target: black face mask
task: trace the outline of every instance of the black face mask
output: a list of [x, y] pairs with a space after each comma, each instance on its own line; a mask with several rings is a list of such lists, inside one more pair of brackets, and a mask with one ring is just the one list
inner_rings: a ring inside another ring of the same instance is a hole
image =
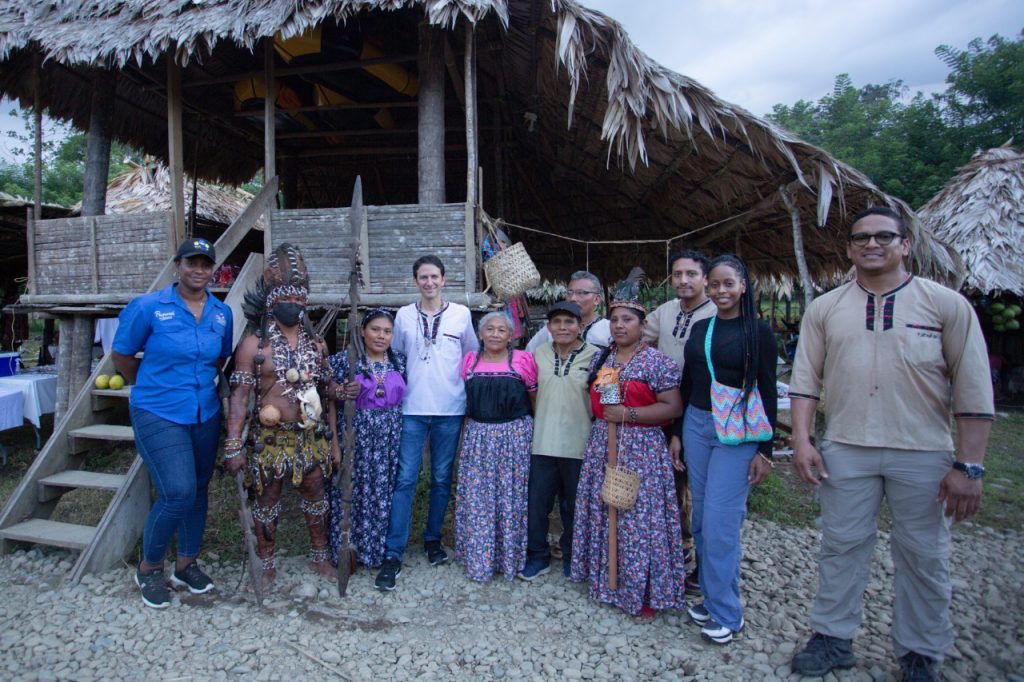
[[303, 319], [305, 311], [305, 306], [294, 302], [279, 302], [274, 305], [272, 311], [275, 319], [285, 326], [290, 327], [297, 325]]

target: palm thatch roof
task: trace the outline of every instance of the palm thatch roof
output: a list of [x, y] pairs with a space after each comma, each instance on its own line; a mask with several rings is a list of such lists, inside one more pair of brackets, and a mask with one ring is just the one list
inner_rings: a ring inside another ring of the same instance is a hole
[[[41, 97], [50, 114], [87, 128], [92, 79], [100, 68], [113, 68], [118, 74], [113, 128], [117, 138], [166, 159], [166, 62], [171, 58], [185, 69], [185, 167], [197, 169], [201, 178], [236, 184], [251, 178], [263, 163], [262, 122], [232, 110], [231, 80], [262, 73], [264, 41], [298, 35], [317, 25], [374, 37], [386, 54], [416, 55], [416, 28], [421, 20], [455, 32], [449, 34], [448, 137], [448, 201], [465, 196], [466, 156], [458, 96], [464, 25], [475, 26], [485, 209], [493, 215], [558, 236], [518, 233], [544, 273], [557, 276], [585, 264], [612, 281], [637, 263], [652, 273], [663, 271], [668, 250], [740, 251], [756, 274], [789, 282], [797, 273], [790, 217], [778, 193], [781, 186], [793, 191], [800, 216], [808, 268], [817, 281], [831, 280], [847, 270], [844, 242], [849, 215], [871, 204], [890, 204], [906, 215], [915, 238], [915, 270], [946, 280], [959, 266], [954, 254], [930, 237], [906, 204], [881, 192], [864, 174], [646, 57], [614, 20], [573, 0], [188, 0], [110, 2], [14, 0], [0, 7], [0, 92], [30, 103], [33, 51], [44, 53]], [[416, 202], [415, 109], [394, 108], [393, 130], [352, 130], [325, 113], [302, 108], [303, 127], [278, 136], [277, 149], [285, 188], [291, 172], [298, 206], [345, 206], [354, 175], [364, 175], [368, 204]], [[584, 242], [677, 238], [670, 246], [630, 244], [582, 246], [559, 239], [567, 236]], [[301, 97], [309, 77], [289, 80]]]
[[[142, 164], [132, 163], [126, 172], [114, 178], [108, 185], [106, 199], [106, 214], [123, 214], [171, 210], [171, 195], [170, 174], [165, 164], [148, 160]], [[196, 225], [207, 224], [223, 227], [231, 224], [242, 212], [254, 196], [243, 189], [219, 186], [205, 181], [195, 182], [196, 192]], [[190, 210], [192, 202], [193, 181], [186, 176], [184, 199], [187, 214]], [[81, 202], [73, 208], [77, 212], [80, 208]]]
[[932, 199], [919, 210], [919, 216], [926, 226], [959, 253], [965, 264], [966, 274], [964, 286], [982, 293], [1007, 291], [1024, 296], [1024, 155], [1006, 144], [1002, 147], [977, 152]]

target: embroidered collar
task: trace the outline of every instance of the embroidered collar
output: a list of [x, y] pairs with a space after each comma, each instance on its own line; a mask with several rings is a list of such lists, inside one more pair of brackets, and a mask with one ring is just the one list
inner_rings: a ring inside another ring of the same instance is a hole
[[706, 298], [703, 302], [692, 309], [688, 311], [683, 310], [682, 301], [680, 298], [680, 309], [677, 315], [674, 328], [672, 334], [675, 338], [681, 339], [685, 337], [692, 321], [694, 315], [697, 311], [712, 303], [710, 299]]

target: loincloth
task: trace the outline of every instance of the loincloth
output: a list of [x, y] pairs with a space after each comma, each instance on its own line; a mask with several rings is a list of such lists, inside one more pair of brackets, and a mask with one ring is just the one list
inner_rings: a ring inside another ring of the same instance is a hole
[[[283, 424], [276, 427], [260, 426], [253, 441], [254, 446], [250, 448], [250, 470], [246, 478], [246, 485], [254, 487], [257, 493], [261, 493], [265, 482], [283, 478], [291, 470], [292, 485], [299, 486], [306, 475], [316, 467], [320, 468], [325, 478], [332, 474], [332, 464], [330, 442], [320, 429], [303, 430], [294, 428], [292, 424]], [[258, 452], [255, 443], [263, 446]]]

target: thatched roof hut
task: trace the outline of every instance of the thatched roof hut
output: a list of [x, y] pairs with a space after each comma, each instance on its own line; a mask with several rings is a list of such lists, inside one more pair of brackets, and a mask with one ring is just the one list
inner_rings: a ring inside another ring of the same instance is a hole
[[966, 272], [965, 287], [982, 293], [1009, 292], [1024, 297], [1024, 155], [1007, 145], [977, 152], [932, 199], [919, 210], [920, 219], [937, 236], [956, 250], [964, 261]]
[[[170, 174], [165, 164], [148, 160], [141, 164], [132, 163], [127, 171], [111, 180], [107, 188], [106, 214], [123, 214], [171, 210]], [[241, 188], [224, 187], [207, 181], [199, 181], [195, 183], [196, 189], [196, 216], [195, 227], [201, 230], [227, 227], [241, 213], [254, 196]], [[186, 176], [184, 191], [184, 201], [187, 211], [192, 204], [193, 180]], [[80, 201], [73, 209], [76, 213], [82, 205]]]
[[[415, 79], [417, 34], [421, 21], [448, 30], [448, 111], [458, 110], [466, 98], [457, 76], [464, 58], [463, 26], [473, 31], [484, 208], [488, 213], [544, 233], [513, 230], [513, 238], [525, 241], [543, 273], [556, 276], [586, 264], [611, 281], [638, 263], [654, 274], [663, 271], [668, 250], [697, 247], [709, 252], [739, 251], [760, 276], [785, 281], [798, 275], [790, 211], [785, 206], [779, 188], [792, 192], [810, 275], [821, 282], [845, 273], [844, 239], [850, 214], [871, 204], [891, 204], [910, 218], [916, 270], [945, 279], [957, 268], [956, 257], [929, 237], [905, 204], [879, 191], [864, 174], [737, 106], [724, 102], [703, 86], [654, 62], [634, 45], [617, 22], [572, 0], [231, 0], [140, 2], [41, 2], [17, 0], [0, 7], [0, 91], [30, 104], [33, 53], [43, 52], [40, 97], [50, 114], [87, 128], [93, 79], [99, 68], [117, 71], [114, 137], [166, 159], [168, 62], [181, 65], [184, 94], [184, 165], [204, 179], [237, 184], [252, 177], [264, 163], [262, 121], [233, 106], [238, 85], [263, 74], [264, 59], [271, 59], [296, 98], [288, 104], [278, 94], [276, 145], [284, 193], [291, 206], [347, 206], [354, 176], [363, 175], [367, 204], [413, 203], [416, 195], [415, 97], [400, 93], [314, 104], [308, 91], [360, 75], [370, 67], [350, 61], [329, 67], [294, 64], [264, 48], [321, 29], [338, 37], [332, 45], [371, 44], [378, 56], [365, 63], [400, 65]], [[465, 130], [455, 116], [447, 118], [445, 152], [449, 201], [467, 193]], [[376, 107], [389, 113], [388, 123], [366, 126], [343, 118]]]

